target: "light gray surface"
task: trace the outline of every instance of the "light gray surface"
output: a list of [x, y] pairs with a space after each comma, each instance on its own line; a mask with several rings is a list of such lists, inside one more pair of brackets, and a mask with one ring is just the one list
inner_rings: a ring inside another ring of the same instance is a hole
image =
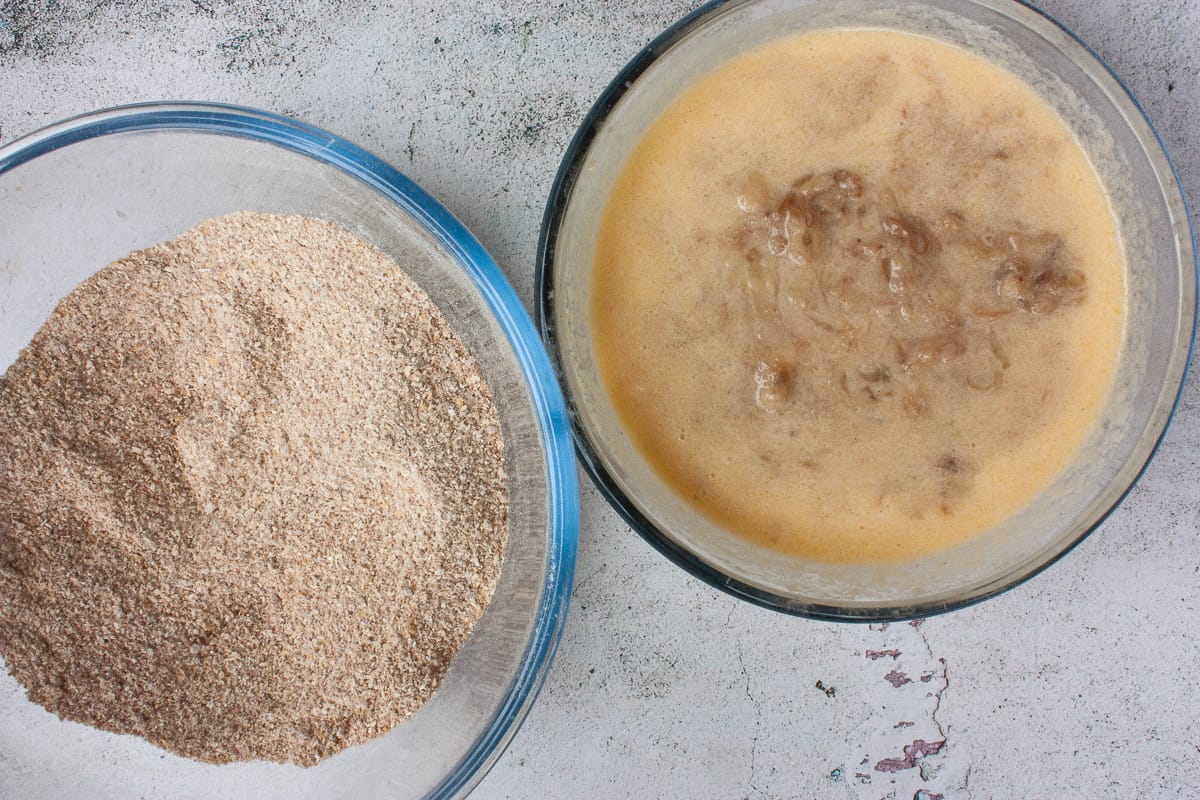
[[[1200, 680], [1196, 672], [1200, 597], [1200, 385], [1193, 373], [1174, 424], [1149, 471], [1122, 507], [1066, 560], [1031, 582], [979, 606], [914, 625], [844, 626], [788, 618], [737, 602], [688, 577], [636, 537], [584, 480], [578, 582], [559, 655], [540, 699], [513, 744], [472, 797], [914, 798], [995, 798], [1200, 797]], [[411, 176], [455, 211], [496, 258], [528, 305], [532, 300], [533, 259], [541, 212], [563, 149], [587, 108], [615, 71], [656, 33], [695, 4], [678, 0], [463, 3], [178, 0], [165, 2], [0, 2], [0, 144], [63, 117], [114, 104], [153, 99], [215, 100], [249, 105], [299, 117], [367, 147]], [[1200, 154], [1194, 120], [1200, 117], [1200, 4], [1193, 2], [1050, 0], [1043, 7], [1078, 33], [1124, 78], [1157, 126], [1191, 198], [1200, 197]], [[917, 740], [945, 746], [919, 759]]]

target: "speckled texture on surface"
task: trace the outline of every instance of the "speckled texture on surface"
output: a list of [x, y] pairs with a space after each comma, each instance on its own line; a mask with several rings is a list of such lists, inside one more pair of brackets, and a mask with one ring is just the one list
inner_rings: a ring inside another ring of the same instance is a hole
[[[845, 626], [792, 619], [737, 602], [688, 577], [636, 537], [585, 481], [578, 581], [559, 655], [540, 699], [508, 751], [472, 796], [482, 798], [991, 798], [1198, 797], [1200, 789], [1200, 678], [1195, 670], [1200, 634], [1193, 622], [1200, 609], [1200, 382], [1193, 371], [1175, 421], [1152, 467], [1122, 507], [1068, 558], [1031, 582], [985, 604], [915, 625]], [[620, 66], [656, 33], [695, 5], [681, 0], [475, 3], [182, 0], [148, 3], [126, 0], [5, 0], [0, 3], [0, 144], [64, 117], [103, 106], [152, 99], [198, 99], [239, 103], [299, 117], [365, 146], [407, 173], [454, 210], [498, 260], [527, 304], [532, 304], [533, 259], [542, 208], [564, 148], [590, 103]], [[1157, 126], [1191, 198], [1200, 197], [1200, 49], [1200, 4], [1192, 0], [1047, 0], [1042, 7], [1082, 36], [1124, 78]]]

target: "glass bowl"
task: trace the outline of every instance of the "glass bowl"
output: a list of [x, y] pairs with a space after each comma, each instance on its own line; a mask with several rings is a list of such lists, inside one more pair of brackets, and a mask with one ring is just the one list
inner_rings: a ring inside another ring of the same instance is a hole
[[578, 524], [576, 472], [561, 394], [532, 322], [497, 266], [467, 230], [429, 195], [381, 160], [322, 130], [263, 112], [220, 105], [148, 104], [102, 111], [50, 126], [0, 150], [0, 370], [8, 367], [61, 298], [95, 270], [133, 250], [172, 238], [206, 218], [242, 210], [309, 215], [334, 221], [400, 261], [437, 304], [477, 360], [500, 412], [511, 492], [509, 543], [494, 598], [434, 697], [410, 720], [380, 738], [352, 747], [308, 769], [259, 761], [216, 766], [183, 759], [132, 736], [116, 735], [60, 719], [27, 700], [23, 689], [5, 670], [0, 678], [0, 768], [5, 796], [30, 798], [123, 797], [251, 798], [370, 797], [453, 797], [465, 795], [496, 761], [528, 712], [547, 673], [565, 617], [574, 569]]
[[[1032, 8], [1009, 0], [942, 0], [887, 2], [872, 0], [738, 0], [707, 5], [670, 28], [634, 58], [599, 97], [574, 138], [556, 177], [543, 221], [537, 264], [538, 322], [564, 387], [579, 456], [599, 488], [636, 531], [667, 557], [707, 583], [743, 599], [787, 613], [832, 620], [880, 621], [934, 615], [993, 596], [1036, 574], [1070, 550], [1101, 523], [1132, 487], [1160, 442], [1181, 390], [1195, 328], [1196, 266], [1188, 212], [1176, 177], [1159, 140], [1134, 99], [1102, 62], [1064, 27]], [[810, 561], [761, 548], [725, 531], [677, 497], [647, 462], [624, 431], [599, 375], [591, 338], [592, 259], [603, 208], [623, 164], [644, 133], [666, 107], [701, 74], [751, 48], [800, 31], [849, 26], [916, 33], [954, 44], [1002, 65], [1034, 87], [1068, 123], [1091, 158], [1112, 201], [1127, 261], [1127, 323], [1113, 387], [1095, 430], [1060, 476], [1020, 513], [959, 546], [909, 561], [859, 565]]]

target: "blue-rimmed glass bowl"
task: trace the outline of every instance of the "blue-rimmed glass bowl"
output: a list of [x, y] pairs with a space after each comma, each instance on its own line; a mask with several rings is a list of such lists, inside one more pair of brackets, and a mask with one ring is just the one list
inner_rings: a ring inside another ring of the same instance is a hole
[[[552, 189], [542, 226], [537, 271], [539, 324], [564, 387], [580, 457], [601, 491], [637, 532], [662, 553], [699, 578], [742, 599], [787, 613], [832, 620], [884, 621], [937, 614], [988, 598], [1029, 578], [1060, 558], [1105, 520], [1145, 469], [1167, 426], [1185, 377], [1196, 320], [1196, 262], [1188, 212], [1172, 167], [1148, 120], [1118, 78], [1073, 34], [1032, 7], [1007, 0], [730, 0], [710, 3], [676, 23], [637, 55], [614, 79], [589, 112], [567, 152]], [[891, 30], [936, 38], [975, 53], [1010, 70], [1040, 93], [1076, 133], [1110, 196], [1127, 260], [1127, 324], [1113, 387], [1094, 432], [1057, 479], [1022, 512], [958, 547], [906, 562], [839, 564], [802, 559], [756, 546], [720, 528], [674, 494], [625, 433], [601, 379], [591, 340], [592, 260], [603, 208], [625, 161], [648, 127], [698, 76], [760, 44], [807, 30], [850, 27]]]
[[512, 497], [508, 546], [494, 599], [432, 700], [414, 718], [378, 739], [346, 750], [309, 769], [254, 761], [214, 767], [169, 754], [133, 736], [122, 736], [63, 721], [27, 700], [23, 689], [6, 671], [0, 677], [0, 794], [26, 798], [166, 798], [455, 797], [469, 792], [498, 758], [531, 706], [549, 667], [566, 613], [574, 567], [578, 524], [576, 473], [562, 398], [535, 328], [500, 270], [470, 233], [429, 195], [384, 162], [339, 138], [298, 122], [253, 110], [210, 104], [149, 104], [107, 110], [59, 123], [0, 149], [0, 371], [7, 368], [61, 298], [95, 270], [133, 250], [172, 238], [206, 218], [241, 210], [310, 215], [334, 221], [394, 257], [430, 295], [471, 350], [493, 392], [501, 418]]

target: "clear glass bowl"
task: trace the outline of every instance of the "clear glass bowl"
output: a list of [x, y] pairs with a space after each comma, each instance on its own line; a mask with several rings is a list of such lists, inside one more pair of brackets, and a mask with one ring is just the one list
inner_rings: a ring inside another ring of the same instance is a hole
[[255, 761], [214, 767], [156, 749], [137, 737], [116, 735], [59, 719], [27, 700], [23, 689], [5, 670], [0, 677], [0, 795], [28, 798], [285, 798], [452, 797], [466, 795], [498, 758], [532, 705], [549, 667], [566, 613], [573, 575], [578, 529], [577, 478], [561, 394], [531, 320], [497, 266], [460, 223], [425, 192], [385, 163], [336, 136], [294, 121], [253, 110], [214, 105], [149, 104], [102, 111], [54, 125], [0, 150], [0, 370], [7, 368], [61, 298], [95, 270], [130, 251], [172, 238], [205, 218], [246, 209], [331, 219], [396, 258], [435, 301], [476, 358], [497, 402], [506, 446], [512, 501], [508, 547], [495, 597], [433, 699], [411, 720], [376, 740], [348, 749], [308, 769]]
[[[539, 324], [564, 387], [579, 455], [601, 491], [639, 533], [671, 560], [701, 579], [740, 598], [784, 612], [824, 619], [863, 621], [901, 619], [944, 612], [995, 595], [1043, 570], [1096, 528], [1128, 492], [1149, 461], [1166, 428], [1182, 386], [1195, 327], [1196, 265], [1188, 212], [1175, 175], [1159, 140], [1133, 98], [1102, 62], [1065, 28], [1032, 8], [1009, 0], [958, 0], [900, 1], [738, 0], [705, 6], [663, 33], [625, 67], [596, 102], [570, 146], [554, 184], [543, 223], [538, 258]], [[1020, 514], [959, 547], [905, 563], [850, 565], [808, 561], [760, 548], [724, 531], [673, 494], [624, 433], [605, 390], [594, 358], [589, 321], [592, 257], [602, 210], [627, 156], [662, 110], [701, 74], [750, 48], [799, 31], [833, 27], [866, 27], [922, 34], [955, 44], [1002, 65], [1034, 86], [1074, 129], [1111, 196], [1128, 262], [1128, 321], [1113, 390], [1095, 432], [1058, 479]]]

